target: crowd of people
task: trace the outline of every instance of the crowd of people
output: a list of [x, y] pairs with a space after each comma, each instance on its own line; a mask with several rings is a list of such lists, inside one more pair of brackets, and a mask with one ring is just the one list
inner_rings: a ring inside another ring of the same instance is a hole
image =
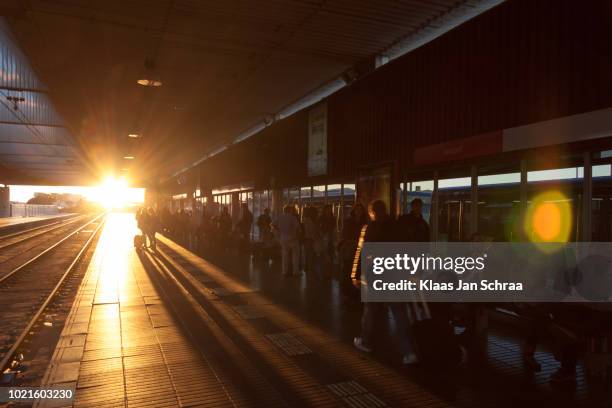
[[[210, 248], [215, 253], [227, 253], [231, 251], [240, 251], [262, 257], [266, 262], [279, 256], [283, 276], [308, 275], [319, 276], [323, 270], [339, 269], [341, 282], [350, 288], [360, 285], [359, 244], [365, 242], [430, 242], [430, 228], [422, 214], [423, 202], [417, 198], [410, 203], [411, 211], [396, 218], [389, 214], [386, 204], [379, 200], [370, 203], [367, 209], [359, 202], [353, 206], [348, 217], [338, 224], [331, 205], [298, 209], [296, 205], [285, 205], [278, 216], [273, 217], [267, 207], [255, 220], [247, 205], [242, 204], [239, 218], [234, 222], [227, 207], [221, 207], [217, 214], [209, 214], [204, 207], [199, 217], [188, 211], [179, 210], [173, 214], [166, 208], [158, 212], [151, 208], [139, 210], [136, 215], [138, 226], [143, 232], [145, 246], [156, 248], [156, 233], [162, 233], [197, 252], [203, 253]], [[404, 365], [419, 362], [418, 346], [412, 329], [414, 316], [418, 315], [418, 305], [406, 303], [386, 303], [364, 302], [362, 306], [361, 333], [354, 340], [354, 346], [362, 352], [371, 352], [378, 334], [375, 323], [384, 319], [388, 311], [392, 315]], [[534, 322], [523, 347], [523, 358], [527, 366], [536, 371], [541, 368], [534, 355], [537, 344], [547, 332], [552, 323], [551, 317], [560, 310], [526, 305], [512, 305], [513, 310]], [[576, 340], [569, 339], [560, 349], [559, 357], [562, 367], [553, 379], [565, 380], [574, 378], [577, 356]], [[451, 334], [454, 316], [450, 304], [432, 304], [430, 318], [439, 321]], [[484, 308], [496, 306], [488, 304], [468, 304], [462, 340], [473, 334], [476, 323], [474, 316]], [[255, 242], [251, 241], [255, 227], [258, 233]], [[472, 234], [472, 240], [479, 240], [478, 234]]]

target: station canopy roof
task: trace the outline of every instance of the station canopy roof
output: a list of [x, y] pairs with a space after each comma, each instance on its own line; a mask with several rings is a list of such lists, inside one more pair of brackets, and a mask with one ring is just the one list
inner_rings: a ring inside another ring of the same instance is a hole
[[[26, 86], [11, 84], [4, 77], [1, 86], [4, 111], [0, 131], [0, 166], [29, 182], [86, 182], [109, 172], [126, 172], [135, 183], [141, 185], [172, 174], [264, 123], [280, 118], [306, 96], [337, 87], [339, 79], [359, 75], [364, 67], [408, 51], [496, 4], [502, 0], [276, 0], [270, 1], [240, 0], [90, 0], [31, 0], [3, 2], [0, 11], [6, 22], [7, 35], [14, 40], [32, 66], [37, 79]], [[24, 97], [17, 105], [23, 107], [30, 103], [48, 104], [49, 116], [15, 118], [8, 96]], [[137, 80], [148, 80], [155, 87], [138, 85]]]

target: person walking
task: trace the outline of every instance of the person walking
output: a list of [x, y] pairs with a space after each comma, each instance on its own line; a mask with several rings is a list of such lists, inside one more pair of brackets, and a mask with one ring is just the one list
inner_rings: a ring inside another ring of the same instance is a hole
[[271, 226], [272, 220], [270, 216], [270, 208], [265, 208], [262, 214], [258, 216], [257, 223], [259, 234], [259, 240], [262, 242], [266, 242], [271, 231]]
[[334, 235], [336, 223], [332, 208], [330, 204], [324, 206], [318, 220], [318, 227], [320, 232], [322, 247], [322, 252], [326, 261], [333, 262], [334, 256]]
[[241, 240], [243, 247], [248, 249], [250, 242], [250, 238], [253, 221], [253, 215], [249, 209], [248, 204], [244, 203], [242, 206], [242, 211], [241, 218], [237, 225], [237, 229], [241, 236]]
[[304, 257], [304, 268], [306, 272], [310, 272], [314, 270], [316, 258], [315, 243], [319, 240], [320, 232], [316, 221], [317, 215], [317, 210], [313, 207], [305, 207], [303, 211], [303, 225], [304, 235], [303, 239]]
[[338, 244], [338, 251], [340, 255], [341, 262], [342, 280], [343, 283], [350, 283], [349, 277], [350, 277], [354, 259], [354, 255], [357, 248], [357, 244], [363, 227], [369, 223], [369, 218], [366, 210], [361, 203], [356, 203], [351, 209], [349, 217], [346, 218], [343, 224], [342, 235], [341, 240]]
[[397, 239], [404, 242], [430, 242], [430, 228], [428, 223], [424, 219], [422, 215], [423, 202], [420, 198], [416, 198], [411, 201], [411, 210], [409, 214], [404, 214], [399, 217], [397, 221], [398, 236]]
[[159, 229], [159, 221], [156, 213], [154, 209], [150, 207], [146, 213], [145, 222], [145, 233], [148, 238], [149, 242], [149, 248], [156, 249], [156, 234]]
[[300, 224], [298, 219], [294, 214], [291, 206], [287, 205], [283, 208], [283, 213], [279, 215], [276, 221], [271, 224], [276, 234], [281, 247], [282, 263], [282, 272], [284, 276], [299, 275], [299, 246]]
[[[354, 346], [359, 350], [367, 353], [371, 352], [374, 341], [375, 331], [375, 323], [380, 320], [384, 319], [386, 308], [390, 310], [394, 320], [396, 333], [398, 337], [401, 351], [403, 355], [402, 364], [413, 364], [419, 361], [414, 351], [410, 340], [409, 331], [409, 322], [406, 305], [405, 303], [392, 303], [364, 302], [363, 307], [361, 323], [361, 335], [354, 338]], [[395, 225], [394, 220], [388, 215], [386, 204], [381, 200], [376, 200], [371, 203], [369, 207], [371, 222], [367, 227], [364, 237], [364, 242], [388, 242], [395, 240]]]

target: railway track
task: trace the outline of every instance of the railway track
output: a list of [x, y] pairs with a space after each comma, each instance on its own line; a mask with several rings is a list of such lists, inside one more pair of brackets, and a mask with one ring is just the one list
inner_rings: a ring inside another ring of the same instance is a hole
[[79, 216], [66, 222], [40, 229], [24, 231], [14, 234], [9, 237], [0, 238], [0, 279], [33, 257], [33, 254], [43, 252], [54, 243], [58, 242], [79, 227], [90, 221], [94, 217], [89, 215], [87, 216]]
[[30, 241], [73, 224], [86, 218], [85, 214], [84, 215], [77, 216], [38, 226], [24, 230], [2, 235], [0, 235], [0, 250], [2, 250], [22, 244], [28, 241]]
[[[29, 251], [27, 259], [9, 271], [5, 271], [0, 277], [0, 372], [4, 373], [3, 382], [10, 381], [23, 358], [22, 354], [25, 350], [26, 339], [33, 334], [33, 329], [39, 320], [44, 316], [47, 309], [57, 298], [67, 298], [71, 289], [65, 287], [102, 226], [105, 214], [101, 214], [76, 227], [71, 222], [72, 230], [65, 232], [66, 225], [62, 225], [63, 237], [40, 250]], [[37, 249], [42, 245], [36, 245]]]

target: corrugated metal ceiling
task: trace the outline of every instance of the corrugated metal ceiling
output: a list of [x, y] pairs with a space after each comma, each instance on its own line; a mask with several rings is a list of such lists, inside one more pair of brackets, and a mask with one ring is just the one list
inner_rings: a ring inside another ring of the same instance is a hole
[[[275, 0], [263, 2], [248, 0], [221, 1], [213, 0], [122, 0], [54, 0], [31, 0], [14, 7], [9, 19], [12, 29], [43, 81], [49, 85], [51, 98], [74, 132], [92, 168], [99, 172], [111, 168], [128, 168], [132, 179], [144, 181], [169, 174], [256, 125], [265, 117], [276, 113], [352, 67], [373, 65], [374, 57], [408, 36], [441, 23], [444, 17], [462, 8], [475, 7], [486, 0], [326, 0]], [[153, 59], [164, 86], [158, 89], [144, 89], [135, 83], [143, 73], [144, 59]], [[144, 136], [131, 141], [126, 134], [135, 132]], [[137, 158], [129, 162], [122, 159], [127, 153]]]
[[0, 183], [34, 182], [51, 184], [58, 183], [74, 183], [83, 182], [81, 177], [84, 173], [79, 150], [60, 117], [54, 109], [47, 95], [47, 89], [32, 70], [27, 59], [16, 45], [6, 24], [0, 20], [0, 164], [2, 168]]

